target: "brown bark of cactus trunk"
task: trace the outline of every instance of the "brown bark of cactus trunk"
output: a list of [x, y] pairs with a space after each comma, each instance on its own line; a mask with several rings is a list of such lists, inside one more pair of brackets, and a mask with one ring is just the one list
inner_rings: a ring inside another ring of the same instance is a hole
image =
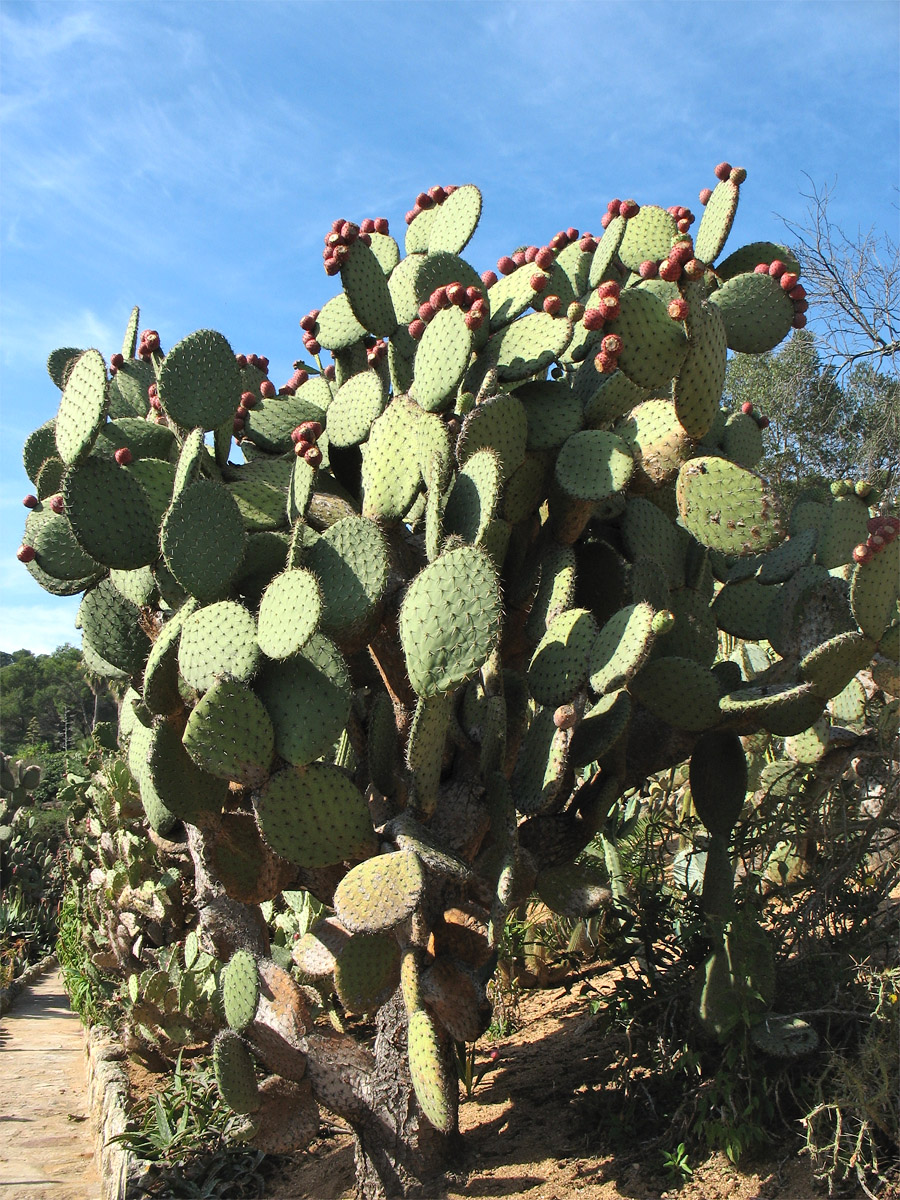
[[397, 1198], [426, 1197], [432, 1200], [444, 1193], [449, 1179], [460, 1171], [462, 1160], [462, 1143], [458, 1134], [447, 1135], [435, 1130], [423, 1115], [416, 1100], [409, 1072], [407, 1053], [407, 1018], [400, 990], [378, 1011], [374, 1074], [370, 1081], [369, 1110], [364, 1117], [352, 1123], [356, 1139], [356, 1200], [393, 1200]]

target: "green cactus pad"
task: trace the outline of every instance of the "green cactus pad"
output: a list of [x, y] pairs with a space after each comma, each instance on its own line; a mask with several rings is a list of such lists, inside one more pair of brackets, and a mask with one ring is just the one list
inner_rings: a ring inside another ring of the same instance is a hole
[[748, 784], [748, 768], [741, 739], [735, 733], [728, 731], [707, 731], [697, 740], [690, 761], [690, 784], [692, 801], [699, 816], [710, 833], [729, 837], [743, 807]]
[[759, 354], [772, 350], [789, 334], [794, 317], [793, 303], [774, 277], [751, 273], [737, 275], [726, 281], [709, 299], [719, 310], [724, 322], [729, 349], [740, 353]]
[[727, 361], [726, 328], [718, 309], [692, 296], [687, 324], [689, 346], [687, 355], [672, 384], [676, 415], [690, 437], [699, 438], [708, 433], [717, 415], [725, 377]]
[[791, 736], [802, 732], [813, 724], [824, 708], [825, 701], [816, 694], [811, 684], [805, 683], [799, 685], [786, 683], [743, 687], [723, 696], [720, 703], [723, 716], [749, 718], [758, 722], [762, 727], [779, 736]]
[[65, 465], [61, 459], [55, 456], [48, 459], [42, 464], [35, 481], [37, 493], [40, 499], [49, 498], [60, 491], [66, 471]]
[[37, 477], [41, 468], [48, 459], [58, 457], [55, 433], [55, 417], [29, 434], [25, 441], [23, 449], [23, 463], [26, 473], [33, 483], [37, 483]]
[[328, 410], [327, 417], [329, 444], [339, 447], [357, 445], [368, 437], [372, 422], [382, 413], [385, 403], [384, 390], [378, 372], [371, 370], [365, 370], [349, 378], [338, 390]]
[[685, 586], [685, 556], [688, 540], [683, 530], [675, 526], [655, 504], [642, 497], [633, 497], [628, 500], [621, 526], [623, 541], [628, 555], [635, 561], [646, 559], [657, 563], [663, 570], [670, 586], [676, 587]]
[[590, 264], [588, 283], [590, 288], [595, 288], [606, 278], [610, 268], [618, 255], [626, 232], [626, 220], [618, 215], [611, 220], [600, 239]]
[[264, 667], [255, 687], [271, 718], [275, 734], [275, 748], [279, 756], [295, 766], [303, 766], [326, 754], [340, 735], [348, 719], [352, 700], [352, 688], [347, 665], [334, 644], [321, 634], [314, 633], [305, 644], [299, 654], [283, 662], [269, 664]]
[[739, 412], [731, 415], [727, 420], [722, 440], [722, 448], [725, 454], [731, 461], [750, 469], [755, 468], [764, 453], [762, 435], [757, 422], [752, 415]]
[[596, 655], [599, 630], [591, 613], [585, 609], [571, 609], [559, 615], [552, 620], [536, 649], [528, 669], [528, 684], [532, 695], [539, 704], [555, 707], [571, 701], [586, 682]]
[[631, 272], [637, 272], [642, 262], [649, 260], [657, 262], [666, 257], [678, 232], [675, 219], [663, 208], [653, 205], [643, 205], [635, 216], [627, 219], [623, 238], [618, 252], [620, 260]]
[[149, 407], [148, 388], [157, 380], [152, 362], [126, 357], [126, 360], [109, 382], [109, 390], [110, 402], [109, 413], [111, 417], [136, 417], [143, 418], [147, 416]]
[[322, 610], [321, 594], [317, 579], [309, 570], [293, 569], [275, 577], [263, 593], [259, 609], [258, 639], [260, 648], [267, 657], [278, 660], [288, 658], [303, 647], [316, 629]]
[[517, 810], [524, 815], [538, 814], [551, 810], [556, 802], [567, 765], [572, 739], [572, 731], [558, 729], [553, 721], [553, 708], [542, 708], [536, 714], [524, 738], [510, 783]]
[[340, 351], [348, 349], [364, 337], [367, 330], [356, 318], [345, 293], [341, 293], [327, 302], [320, 310], [316, 322], [314, 336], [321, 346], [330, 351]]
[[394, 771], [397, 760], [399, 744], [393, 707], [389, 698], [384, 692], [379, 692], [374, 699], [369, 717], [367, 743], [369, 772], [374, 786], [383, 794], [389, 796], [394, 793], [396, 786]]
[[537, 893], [551, 911], [570, 918], [583, 918], [592, 916], [611, 903], [612, 895], [609, 886], [609, 876], [596, 860], [549, 868], [539, 873], [536, 882]]
[[422, 477], [417, 459], [408, 453], [410, 443], [416, 441], [418, 422], [423, 410], [414, 402], [402, 396], [395, 399], [372, 425], [368, 441], [363, 447], [362, 481], [363, 515], [388, 523], [400, 520], [408, 511], [419, 490]]
[[679, 472], [676, 488], [676, 498], [684, 528], [703, 545], [735, 555], [757, 554], [778, 544], [783, 536], [775, 497], [768, 491], [762, 478], [724, 459], [712, 457], [700, 457], [687, 462]]
[[105, 567], [90, 556], [76, 540], [71, 524], [65, 512], [58, 514], [47, 506], [40, 505], [29, 512], [25, 522], [25, 543], [33, 547], [37, 558], [28, 564], [29, 569], [36, 565], [43, 575], [48, 575], [60, 581], [73, 581], [85, 578], [99, 579], [105, 572]]
[[757, 265], [763, 263], [770, 264], [776, 260], [783, 262], [788, 272], [800, 275], [801, 265], [789, 248], [779, 244], [763, 241], [749, 244], [736, 250], [716, 267], [716, 274], [720, 280], [725, 281], [739, 274], [752, 273]]
[[879, 639], [878, 646], [878, 651], [884, 656], [895, 661], [900, 660], [900, 623], [895, 623], [886, 629]]
[[346, 874], [335, 891], [333, 906], [337, 917], [351, 933], [374, 933], [391, 929], [413, 913], [425, 888], [425, 876], [417, 856], [407, 849], [397, 852], [378, 855], [359, 864]]
[[583, 430], [571, 435], [560, 450], [556, 461], [555, 480], [560, 489], [568, 498], [581, 501], [597, 502], [624, 491], [631, 477], [634, 465], [632, 453], [625, 442], [613, 433], [599, 430]]
[[665, 388], [681, 368], [688, 352], [688, 342], [681, 322], [673, 321], [662, 302], [648, 291], [631, 288], [620, 295], [620, 313], [616, 320], [609, 324], [608, 332], [622, 337], [624, 347], [618, 362], [619, 369], [638, 387], [652, 389]]
[[154, 522], [158, 530], [164, 516], [171, 503], [176, 469], [171, 462], [158, 459], [149, 458], [136, 460], [122, 470], [137, 480], [143, 489], [149, 503]]
[[117, 449], [128, 447], [134, 458], [152, 458], [167, 459], [177, 451], [177, 443], [174, 435], [169, 427], [132, 416], [123, 416], [117, 419], [107, 421], [99, 430], [92, 453], [112, 457]]
[[86, 351], [82, 349], [68, 347], [64, 347], [55, 350], [50, 353], [46, 364], [49, 375], [60, 391], [64, 390], [67, 381], [76, 362]]
[[[82, 655], [86, 668], [94, 674], [101, 677], [124, 682], [128, 680], [128, 674], [106, 661], [91, 645], [87, 638], [82, 637]], [[60, 591], [52, 594], [67, 594]]]
[[[416, 290], [415, 281], [420, 265], [425, 262], [425, 255], [421, 253], [408, 253], [406, 257], [400, 261], [390, 274], [388, 285], [399, 326], [397, 333], [401, 332], [403, 328], [416, 319], [419, 305], [424, 297], [420, 298]], [[412, 342], [413, 348], [417, 344]]]
[[472, 334], [466, 324], [462, 310], [454, 306], [437, 312], [427, 326], [416, 351], [411, 394], [422, 408], [430, 412], [442, 411], [452, 401], [468, 367], [472, 346]]
[[772, 588], [762, 585], [758, 578], [751, 577], [737, 582], [727, 582], [718, 593], [713, 603], [711, 611], [719, 629], [736, 637], [754, 642], [766, 640], [768, 625], [768, 613], [773, 600]]
[[641, 667], [649, 655], [654, 639], [652, 624], [654, 613], [650, 605], [645, 603], [638, 603], [623, 608], [613, 615], [601, 628], [592, 651], [590, 666], [590, 684], [593, 691], [599, 695], [617, 690], [626, 684]]
[[481, 192], [475, 185], [467, 184], [459, 187], [445, 199], [437, 209], [428, 233], [428, 253], [448, 252], [459, 254], [471, 239], [479, 222], [482, 204]]
[[498, 457], [501, 465], [501, 484], [505, 482], [520, 465], [524, 458], [527, 441], [527, 418], [524, 406], [515, 394], [502, 394], [494, 397], [476, 406], [468, 415], [463, 423], [457, 445], [457, 457], [461, 466], [475, 453], [484, 448], [492, 449]]
[[540, 641], [549, 625], [558, 614], [572, 607], [576, 583], [576, 555], [570, 546], [550, 545], [545, 550], [538, 564], [539, 572], [539, 583], [526, 626], [526, 635], [535, 644]]
[[678, 728], [699, 732], [716, 724], [719, 719], [719, 694], [715, 678], [709, 670], [692, 660], [674, 656], [651, 661], [629, 681], [628, 688], [632, 695], [656, 717]]
[[225, 1017], [230, 1029], [238, 1033], [243, 1032], [255, 1018], [259, 1000], [259, 975], [256, 961], [249, 951], [240, 949], [235, 952], [222, 972], [220, 984]]
[[430, 228], [440, 209], [436, 206], [429, 209], [422, 210], [408, 226], [405, 236], [405, 248], [407, 255], [419, 254], [427, 252]]
[[117, 569], [130, 570], [149, 564], [159, 556], [158, 528], [147, 493], [129, 467], [121, 467], [110, 459], [91, 457], [67, 472], [63, 482], [64, 509], [76, 538], [85, 551], [96, 561]]
[[581, 430], [583, 423], [582, 404], [565, 383], [550, 381], [536, 381], [524, 384], [516, 389], [515, 396], [523, 403], [527, 421], [527, 449], [536, 452], [559, 449], [571, 435]]
[[592, 359], [588, 359], [578, 369], [574, 378], [573, 392], [583, 400], [585, 424], [592, 429], [605, 426], [650, 397], [650, 391], [635, 384], [620, 369], [610, 374], [598, 374]]
[[365, 797], [341, 769], [325, 763], [312, 763], [306, 767], [287, 767], [273, 775], [254, 799], [259, 824], [264, 837], [273, 850], [289, 861], [308, 868], [329, 866], [347, 860], [362, 859], [377, 853], [378, 843], [371, 824]]
[[525, 459], [509, 478], [503, 491], [502, 516], [513, 525], [525, 520], [539, 509], [545, 497], [549, 468], [545, 458], [539, 454], [526, 454]]
[[322, 631], [342, 641], [364, 636], [376, 614], [387, 583], [389, 564], [387, 544], [383, 534], [374, 522], [364, 517], [350, 516], [337, 521], [305, 551], [303, 563], [319, 581], [322, 597], [322, 609], [320, 624]]
[[876, 641], [858, 632], [846, 632], [837, 635], [814, 649], [801, 660], [799, 667], [801, 677], [810, 683], [817, 694], [825, 699], [830, 699], [840, 693], [857, 673], [866, 668], [871, 661], [876, 649]]
[[358, 933], [351, 936], [337, 954], [334, 975], [335, 990], [346, 1011], [357, 1014], [374, 1013], [391, 995], [399, 983], [400, 969], [400, 947], [390, 931], [367, 934]]
[[439, 1037], [432, 1019], [426, 1011], [418, 1010], [411, 1014], [409, 1020], [408, 1040], [410, 1072], [417, 1099], [426, 1118], [434, 1128], [443, 1133], [451, 1133], [455, 1126], [457, 1081], [451, 1078], [446, 1066]]
[[230, 470], [227, 488], [239, 509], [245, 528], [249, 531], [275, 530], [284, 527], [286, 522], [286, 501], [295, 465], [286, 459], [259, 459]]
[[107, 415], [109, 402], [106, 368], [102, 357], [97, 350], [87, 350], [79, 357], [66, 381], [55, 424], [55, 439], [60, 458], [69, 466], [79, 463], [89, 454]]
[[178, 732], [174, 726], [161, 721], [154, 729], [147, 750], [146, 775], [159, 798], [178, 819], [200, 826], [217, 819], [228, 799], [228, 785], [226, 781], [211, 775], [197, 767], [185, 750]]
[[816, 562], [828, 570], [850, 563], [855, 546], [865, 542], [868, 536], [867, 523], [870, 514], [866, 503], [854, 495], [837, 497], [830, 506], [826, 523], [820, 531], [816, 551]]
[[491, 449], [482, 449], [471, 456], [457, 474], [444, 513], [443, 526], [445, 534], [457, 534], [470, 544], [479, 543], [492, 516], [498, 500], [501, 468], [498, 457]]
[[60, 579], [42, 570], [37, 559], [34, 559], [25, 566], [30, 574], [42, 589], [53, 595], [62, 596], [73, 596], [85, 591], [99, 581], [106, 572], [106, 568], [101, 568], [90, 575], [74, 579]]
[[694, 241], [694, 255], [704, 263], [713, 264], [721, 252], [729, 235], [737, 209], [739, 200], [739, 186], [727, 178], [717, 184], [704, 210]]
[[84, 630], [85, 637], [107, 662], [133, 676], [142, 670], [150, 648], [150, 641], [142, 627], [140, 610], [118, 592], [111, 580], [104, 579], [86, 593], [79, 608], [77, 625]]
[[591, 266], [595, 252], [581, 250], [580, 244], [576, 241], [571, 243], [557, 253], [555, 266], [565, 275], [568, 280], [572, 293], [576, 297], [580, 297], [588, 290]]
[[772, 1057], [788, 1059], [793, 1059], [816, 1050], [819, 1045], [819, 1037], [815, 1029], [801, 1018], [769, 1013], [761, 1023], [753, 1026], [750, 1032], [751, 1040], [756, 1047]]
[[758, 573], [759, 583], [768, 586], [784, 582], [802, 567], [810, 564], [819, 536], [819, 531], [812, 526], [792, 536], [765, 555]]
[[[264, 400], [251, 410], [245, 421], [244, 439], [260, 449], [272, 454], [284, 454], [294, 451], [290, 434], [302, 421], [313, 420], [325, 425], [325, 408], [322, 402], [325, 398], [321, 389], [312, 390], [310, 384], [322, 382], [324, 389], [329, 388], [326, 381], [310, 380], [292, 397], [278, 397]], [[332, 393], [328, 389], [329, 401]]]
[[694, 441], [688, 437], [676, 414], [674, 402], [664, 398], [656, 398], [642, 402], [630, 411], [615, 427], [615, 433], [628, 444], [634, 457], [636, 474], [633, 486], [643, 491], [654, 489], [671, 480], [693, 451]]
[[203, 692], [213, 685], [217, 676], [228, 676], [246, 682], [255, 673], [259, 660], [259, 647], [256, 642], [256, 623], [251, 613], [242, 605], [233, 601], [221, 601], [197, 610], [184, 621], [181, 631], [178, 652], [178, 661], [180, 673], [189, 686]]
[[800, 499], [791, 508], [789, 529], [792, 537], [806, 529], [815, 529], [821, 531], [827, 524], [830, 511], [830, 498], [828, 503], [810, 499], [806, 500]]
[[271, 721], [262, 703], [246, 684], [234, 679], [223, 678], [218, 680], [203, 696], [191, 713], [183, 737], [184, 747], [198, 767], [217, 778], [236, 781], [250, 787], [258, 787], [267, 779], [274, 752], [274, 733]]
[[212, 330], [199, 330], [178, 342], [167, 354], [160, 369], [157, 384], [160, 401], [167, 416], [184, 429], [200, 427], [208, 431], [214, 430], [226, 422], [230, 423], [239, 404], [242, 390], [241, 377], [232, 348], [222, 335]]
[[865, 689], [859, 679], [853, 678], [839, 695], [830, 700], [828, 707], [835, 722], [852, 725], [864, 721], [868, 699]]
[[253, 1059], [244, 1041], [234, 1032], [222, 1030], [213, 1041], [213, 1064], [216, 1081], [221, 1099], [236, 1113], [244, 1115], [254, 1113], [260, 1109], [261, 1101]]
[[204, 604], [221, 599], [226, 593], [242, 562], [246, 537], [239, 507], [225, 486], [213, 480], [199, 479], [184, 490], [172, 504], [165, 516], [160, 533], [161, 547], [169, 570], [184, 590]]
[[488, 291], [490, 303], [490, 330], [495, 333], [515, 320], [533, 303], [536, 295], [530, 281], [536, 270], [534, 264], [527, 263], [520, 266], [513, 272], [498, 279]]
[[158, 598], [155, 578], [150, 567], [146, 566], [134, 570], [126, 571], [114, 570], [110, 571], [110, 577], [119, 592], [126, 598], [139, 607], [152, 605], [154, 600]]
[[505, 382], [523, 380], [546, 369], [562, 354], [571, 339], [573, 327], [565, 318], [552, 316], [543, 312], [535, 312], [523, 317], [494, 334], [489, 343], [487, 352], [490, 362], [496, 369], [500, 380]]
[[353, 314], [362, 326], [377, 337], [390, 336], [397, 327], [397, 319], [387, 281], [378, 258], [368, 246], [358, 239], [341, 265], [341, 276], [343, 287]]
[[625, 690], [620, 689], [603, 696], [585, 715], [574, 731], [571, 743], [570, 760], [573, 767], [580, 768], [602, 759], [613, 750], [628, 727], [632, 710], [632, 700]]
[[415, 577], [404, 598], [399, 617], [399, 630], [411, 684], [419, 696], [430, 697], [449, 690], [466, 681], [483, 665], [497, 644], [501, 613], [501, 600], [496, 571], [489, 556], [477, 547], [462, 546], [443, 554]]
[[302, 936], [292, 949], [292, 959], [303, 974], [315, 979], [325, 978], [334, 972], [337, 957], [349, 938], [349, 934], [333, 916], [318, 921], [312, 929]]
[[787, 758], [799, 763], [812, 764], [819, 761], [823, 757], [828, 747], [829, 735], [829, 723], [827, 718], [823, 715], [808, 729], [795, 736], [786, 738], [784, 744], [784, 752]]

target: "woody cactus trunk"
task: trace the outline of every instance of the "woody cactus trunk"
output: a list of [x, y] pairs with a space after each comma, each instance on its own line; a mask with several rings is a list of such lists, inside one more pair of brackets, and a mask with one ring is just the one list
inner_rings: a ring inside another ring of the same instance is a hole
[[[727, 351], [767, 352], [807, 319], [798, 264], [784, 247], [759, 241], [722, 256], [746, 173], [720, 163], [694, 236], [690, 210], [610, 201], [598, 237], [571, 229], [514, 252], [481, 276], [461, 256], [478, 223], [483, 198], [475, 185], [431, 188], [407, 215], [404, 254], [384, 220], [336, 221], [325, 237], [324, 268], [341, 290], [300, 321], [307, 358], [280, 389], [269, 380], [267, 359], [237, 354], [221, 333], [198, 330], [163, 354], [155, 331], [137, 336], [138, 310], [108, 364], [97, 349], [55, 351], [48, 367], [62, 394], [58, 416], [29, 436], [23, 457], [34, 486], [20, 559], [51, 593], [84, 593], [79, 619], [88, 668], [127, 683], [120, 730], [152, 830], [187, 826], [204, 944], [222, 960], [226, 1029], [215, 1040], [221, 1094], [252, 1122], [254, 1144], [278, 1153], [304, 1146], [317, 1133], [319, 1105], [345, 1117], [356, 1131], [359, 1196], [434, 1194], [434, 1179], [453, 1162], [458, 1100], [451, 1042], [478, 1038], [491, 1018], [486, 993], [507, 911], [535, 892], [555, 911], [586, 916], [608, 901], [608, 878], [584, 852], [624, 793], [654, 772], [690, 757], [698, 808], [712, 835], [704, 898], [714, 939], [735, 941], [729, 837], [743, 802], [746, 771], [740, 737], [762, 728], [783, 736], [804, 731], [876, 652], [896, 655], [896, 525], [872, 515], [869, 485], [840, 485], [833, 497], [803, 498], [788, 518], [754, 467], [762, 454], [763, 416], [720, 409]], [[287, 888], [309, 890], [329, 913], [277, 964], [258, 906]], [[699, 982], [701, 1017], [714, 1033], [727, 1026], [736, 956], [714, 951]], [[314, 1018], [310, 998], [324, 996], [348, 1013], [378, 1015], [374, 1049]], [[755, 679], [720, 654], [719, 631], [772, 646], [776, 663]]]

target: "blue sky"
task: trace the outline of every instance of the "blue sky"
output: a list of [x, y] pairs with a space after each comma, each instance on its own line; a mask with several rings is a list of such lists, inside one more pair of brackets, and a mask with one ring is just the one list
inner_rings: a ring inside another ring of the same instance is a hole
[[44, 652], [79, 637], [73, 625], [78, 600], [47, 597], [16, 560], [30, 484], [20, 464], [26, 434], [55, 414], [59, 398], [43, 364], [57, 345], [97, 346], [107, 357], [119, 347], [132, 304], [142, 306], [142, 326], [159, 329], [164, 349], [197, 327], [218, 328], [239, 352], [268, 355], [276, 384], [285, 381], [302, 349], [298, 319], [338, 290], [321, 268], [321, 241], [332, 219], [387, 216], [402, 242], [403, 216], [419, 191], [435, 183], [477, 182], [485, 196], [482, 223], [465, 255], [480, 273], [521, 242], [544, 242], [562, 226], [596, 230], [611, 195], [692, 207], [722, 158], [749, 172], [729, 249], [762, 238], [785, 240], [779, 216], [802, 219], [808, 180], [834, 186], [830, 214], [849, 233], [872, 226], [896, 234], [900, 5], [890, 2], [671, 0], [493, 2], [489, 0], [250, 3], [31, 3], [4, 0], [0, 8], [0, 396], [3, 427], [0, 456], [0, 649]]

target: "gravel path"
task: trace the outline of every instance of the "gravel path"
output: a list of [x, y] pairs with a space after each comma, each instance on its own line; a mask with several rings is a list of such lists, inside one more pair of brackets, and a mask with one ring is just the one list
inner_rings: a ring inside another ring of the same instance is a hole
[[100, 1182], [94, 1166], [94, 1151], [87, 1104], [82, 1027], [77, 1016], [70, 1010], [58, 970], [44, 976], [17, 999], [11, 1011], [0, 1020], [0, 1199], [5, 1200], [100, 1200]]

